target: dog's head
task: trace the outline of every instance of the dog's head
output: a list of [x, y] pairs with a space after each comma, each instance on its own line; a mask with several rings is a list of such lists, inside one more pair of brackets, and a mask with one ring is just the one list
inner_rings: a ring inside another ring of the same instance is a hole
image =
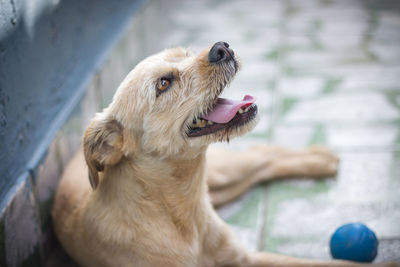
[[257, 110], [253, 97], [245, 96], [243, 100], [235, 101], [218, 97], [226, 86], [230, 83], [239, 69], [240, 65], [232, 49], [224, 42], [219, 42], [196, 55], [188, 50], [181, 48], [168, 49], [144, 60], [131, 71], [119, 87], [109, 107], [95, 117], [85, 133], [84, 140], [84, 149], [86, 158], [92, 178], [92, 186], [97, 185], [97, 172], [120, 161], [122, 157], [132, 157], [136, 153], [143, 153], [160, 157], [190, 157], [204, 150], [210, 142], [224, 141], [247, 132], [255, 126]]

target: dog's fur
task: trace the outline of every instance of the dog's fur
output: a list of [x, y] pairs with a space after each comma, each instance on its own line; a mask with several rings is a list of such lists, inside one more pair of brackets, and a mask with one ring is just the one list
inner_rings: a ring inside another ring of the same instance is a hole
[[[239, 153], [217, 150], [206, 151], [209, 144], [218, 141], [224, 141], [243, 134], [252, 129], [257, 121], [254, 119], [241, 126], [227, 128], [212, 134], [198, 137], [188, 137], [187, 133], [193, 119], [204, 113], [213, 106], [217, 97], [235, 75], [239, 67], [237, 58], [218, 64], [211, 64], [208, 59], [209, 48], [196, 55], [183, 48], [168, 49], [146, 59], [131, 71], [119, 87], [111, 104], [94, 118], [84, 134], [83, 149], [73, 159], [64, 173], [57, 192], [52, 212], [55, 232], [67, 252], [82, 266], [246, 266], [358, 266], [358, 264], [338, 261], [324, 262], [299, 259], [266, 253], [248, 253], [237, 243], [226, 225], [216, 214], [210, 201], [215, 205], [220, 205], [236, 197], [257, 182], [288, 176], [308, 176], [335, 175], [338, 160], [335, 155], [323, 148], [297, 150], [260, 146]], [[172, 77], [170, 88], [164, 92], [157, 91], [161, 77]]]

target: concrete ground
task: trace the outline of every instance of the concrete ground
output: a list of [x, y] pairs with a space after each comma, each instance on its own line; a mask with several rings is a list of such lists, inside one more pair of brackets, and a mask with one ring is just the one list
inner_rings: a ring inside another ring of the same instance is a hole
[[223, 1], [182, 1], [177, 8], [171, 8], [168, 15], [174, 26], [170, 28], [167, 46], [184, 45], [199, 50], [219, 40], [228, 42], [242, 59], [243, 67], [236, 79], [224, 93], [226, 97], [239, 98], [248, 93], [257, 96], [261, 119], [254, 131], [246, 136], [232, 141], [229, 147], [240, 148], [257, 143], [264, 142], [293, 147], [302, 147], [314, 144], [327, 145], [339, 154], [341, 160], [339, 172], [336, 179], [310, 180], [287, 180], [259, 186], [237, 201], [218, 210], [219, 214], [228, 222], [245, 245], [252, 250], [268, 251], [309, 258], [330, 259], [329, 238], [336, 228], [347, 222], [363, 222], [375, 231], [380, 242], [378, 255], [376, 261], [391, 260], [400, 261], [400, 1], [315, 0]]
[[[260, 142], [293, 147], [304, 147], [313, 144], [325, 145], [337, 152], [341, 159], [339, 173], [335, 179], [307, 180], [286, 180], [258, 186], [236, 201], [220, 208], [218, 212], [232, 227], [235, 233], [248, 249], [267, 251], [308, 258], [329, 259], [329, 238], [336, 228], [347, 222], [363, 222], [375, 231], [380, 242], [378, 255], [376, 261], [391, 260], [400, 261], [400, 2], [395, 0], [229, 0], [216, 0], [194, 1], [174, 0], [160, 13], [142, 21], [148, 36], [154, 35], [148, 25], [151, 21], [165, 21], [164, 34], [158, 39], [153, 36], [151, 43], [162, 47], [189, 46], [198, 51], [218, 41], [227, 41], [241, 58], [242, 69], [233, 83], [224, 91], [224, 97], [239, 98], [248, 93], [256, 96], [260, 114], [260, 122], [253, 132], [232, 141], [228, 146], [237, 150]], [[151, 1], [143, 12], [151, 14], [146, 8], [159, 1]], [[49, 266], [65, 266], [58, 264], [49, 264]]]

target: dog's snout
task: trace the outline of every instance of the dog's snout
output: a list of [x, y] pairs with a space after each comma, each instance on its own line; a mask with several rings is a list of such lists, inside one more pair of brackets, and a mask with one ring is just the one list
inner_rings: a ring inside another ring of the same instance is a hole
[[220, 42], [215, 43], [211, 49], [210, 50], [208, 55], [208, 59], [210, 63], [219, 63], [232, 59], [232, 58], [234, 54], [233, 50], [229, 48], [229, 44], [225, 42], [220, 41]]

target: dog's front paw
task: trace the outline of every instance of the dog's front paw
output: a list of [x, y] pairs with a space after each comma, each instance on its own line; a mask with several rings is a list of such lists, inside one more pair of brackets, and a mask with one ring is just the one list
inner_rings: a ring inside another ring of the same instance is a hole
[[322, 146], [317, 146], [317, 145], [309, 147], [310, 157], [314, 159], [315, 164], [314, 164], [316, 168], [315, 171], [315, 175], [328, 176], [335, 176], [337, 173], [339, 165], [339, 157], [332, 151], [326, 147]]

